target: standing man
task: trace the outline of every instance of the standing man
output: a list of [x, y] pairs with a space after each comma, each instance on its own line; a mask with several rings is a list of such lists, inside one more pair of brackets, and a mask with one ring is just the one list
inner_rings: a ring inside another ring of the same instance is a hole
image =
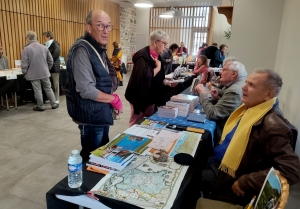
[[3, 55], [3, 48], [0, 44], [0, 70], [9, 69], [8, 59], [7, 57]]
[[45, 31], [47, 32], [43, 32], [43, 37], [45, 42], [46, 48], [47, 46], [52, 56], [54, 62], [52, 68], [50, 69], [51, 77], [51, 83], [54, 90], [55, 95], [56, 99], [56, 103], [59, 103], [60, 90], [59, 87], [59, 81], [60, 63], [60, 59], [59, 61], [60, 53], [60, 44], [55, 39], [54, 41], [54, 36], [52, 32], [50, 31]]
[[51, 87], [50, 78], [49, 80], [50, 74], [49, 70], [53, 65], [53, 59], [47, 47], [40, 44], [37, 40], [37, 34], [33, 31], [26, 31], [26, 38], [27, 44], [21, 54], [21, 66], [22, 72], [27, 80], [31, 81], [37, 103], [37, 106], [32, 109], [35, 111], [45, 111], [44, 106], [42, 94], [42, 89], [41, 84], [47, 96], [51, 103], [52, 109], [58, 108], [59, 106], [55, 101], [55, 97], [53, 91]]
[[122, 102], [119, 96], [113, 93], [117, 88], [117, 78], [115, 69], [108, 58], [106, 51], [106, 46], [108, 43], [109, 32], [113, 29], [109, 15], [105, 12], [101, 10], [92, 10], [87, 14], [85, 27], [86, 31], [83, 37], [77, 40], [69, 50], [67, 66], [67, 106], [68, 112], [74, 122], [79, 125], [82, 149], [80, 154], [85, 162], [89, 159], [90, 152], [103, 145], [109, 141], [109, 126], [113, 124], [113, 111], [116, 110], [118, 115], [122, 112]]

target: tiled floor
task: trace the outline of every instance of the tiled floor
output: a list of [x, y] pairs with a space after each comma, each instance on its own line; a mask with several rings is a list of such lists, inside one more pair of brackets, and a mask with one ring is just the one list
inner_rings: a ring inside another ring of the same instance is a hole
[[[70, 118], [67, 112], [66, 105], [65, 96], [61, 96], [60, 101], [60, 108], [52, 110], [50, 105], [46, 103], [46, 111], [42, 112], [35, 112], [31, 109], [35, 104], [30, 104], [19, 106], [18, 109], [11, 109], [7, 112], [5, 108], [0, 108], [0, 201], [0, 209], [39, 209], [46, 208], [45, 193], [59, 181], [67, 175], [67, 159], [73, 149], [80, 149], [79, 130], [74, 122]], [[130, 74], [124, 76], [124, 86], [118, 88], [117, 93], [121, 96], [123, 103], [123, 113], [120, 120], [116, 120], [114, 125], [110, 130], [110, 139], [127, 129], [130, 113], [130, 108], [128, 102], [124, 99], [124, 94]], [[289, 201], [286, 208], [299, 208], [300, 202], [300, 184], [291, 187]]]

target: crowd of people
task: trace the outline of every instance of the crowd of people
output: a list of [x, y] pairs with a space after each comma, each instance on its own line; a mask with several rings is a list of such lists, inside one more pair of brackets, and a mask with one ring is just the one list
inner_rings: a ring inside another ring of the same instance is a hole
[[[196, 86], [196, 90], [199, 95], [199, 101], [208, 119], [216, 122], [217, 126], [214, 140], [215, 145], [211, 154], [208, 158], [206, 168], [203, 170], [199, 187], [207, 197], [234, 203], [244, 204], [249, 202], [253, 195], [258, 193], [270, 168], [273, 167], [281, 173], [291, 185], [300, 181], [300, 162], [291, 145], [292, 133], [288, 123], [279, 108], [278, 96], [283, 84], [281, 77], [274, 70], [264, 69], [257, 69], [247, 77], [247, 71], [242, 62], [233, 57], [225, 58], [226, 44], [221, 44], [218, 50], [216, 42], [210, 46], [204, 44], [199, 48], [198, 57], [193, 70], [195, 74], [202, 74], [201, 84]], [[109, 15], [101, 10], [93, 10], [87, 14], [84, 35], [76, 40], [69, 50], [67, 61], [67, 90], [66, 97], [68, 114], [79, 127], [82, 149], [80, 153], [84, 161], [88, 161], [90, 152], [103, 145], [109, 141], [109, 128], [113, 123], [113, 110], [119, 115], [123, 112], [123, 104], [119, 96], [115, 92], [119, 85], [122, 86], [121, 63], [122, 50], [119, 43], [113, 42], [114, 50], [110, 59], [106, 53], [106, 49], [113, 26]], [[131, 113], [129, 121], [130, 126], [153, 114], [157, 106], [164, 105], [161, 99], [164, 93], [174, 88], [177, 84], [168, 82], [164, 75], [170, 73], [174, 53], [178, 55], [188, 54], [188, 50], [182, 41], [180, 47], [174, 43], [167, 49], [169, 42], [168, 34], [160, 30], [150, 33], [150, 44], [135, 53], [132, 59], [134, 66], [124, 95], [131, 108]], [[50, 31], [43, 33], [46, 46], [38, 43], [35, 32], [27, 31], [26, 38], [28, 43], [22, 53], [22, 70], [26, 79], [31, 81], [38, 104], [33, 110], [40, 111], [44, 110], [41, 84], [51, 104], [52, 108], [56, 109], [59, 105], [57, 101], [57, 75], [59, 51], [59, 43], [53, 39], [53, 35]], [[218, 88], [211, 86], [208, 67], [221, 67], [221, 86]], [[0, 68], [7, 68], [7, 59], [2, 54], [2, 48], [0, 48]], [[49, 80], [50, 71], [53, 78], [54, 94]], [[211, 89], [208, 93], [205, 86]]]

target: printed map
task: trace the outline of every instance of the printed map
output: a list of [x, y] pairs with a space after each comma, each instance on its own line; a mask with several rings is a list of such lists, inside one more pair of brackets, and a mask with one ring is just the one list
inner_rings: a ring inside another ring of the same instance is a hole
[[192, 155], [193, 157], [195, 153], [198, 146], [198, 144], [202, 135], [200, 134], [191, 132], [183, 131], [178, 141], [171, 152], [169, 156], [172, 157], [179, 153], [186, 153]]
[[122, 171], [120, 173], [108, 174], [91, 190], [98, 191], [100, 195], [130, 203], [143, 208], [154, 209], [160, 209], [171, 208], [174, 201], [183, 178], [187, 170], [187, 166], [184, 167], [174, 162], [173, 158], [169, 158], [167, 162], [156, 163], [151, 156], [136, 156], [130, 164]]

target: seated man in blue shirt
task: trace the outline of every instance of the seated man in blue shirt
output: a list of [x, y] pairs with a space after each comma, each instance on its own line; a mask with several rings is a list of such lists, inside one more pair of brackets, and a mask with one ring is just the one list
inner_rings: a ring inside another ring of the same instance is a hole
[[243, 205], [250, 202], [253, 195], [258, 195], [266, 177], [271, 167], [279, 171], [281, 175], [285, 177], [290, 185], [297, 183], [300, 179], [300, 165], [298, 156], [295, 154], [290, 143], [292, 139], [292, 132], [289, 127], [289, 122], [283, 117], [282, 113], [277, 104], [278, 102], [277, 97], [282, 85], [282, 80], [280, 76], [272, 70], [262, 69], [258, 69], [246, 79], [246, 83], [242, 89], [242, 100], [243, 104], [232, 113], [225, 124], [220, 143], [214, 150], [214, 156], [211, 157], [207, 168], [202, 173], [202, 189], [212, 193], [212, 198], [224, 201]]

